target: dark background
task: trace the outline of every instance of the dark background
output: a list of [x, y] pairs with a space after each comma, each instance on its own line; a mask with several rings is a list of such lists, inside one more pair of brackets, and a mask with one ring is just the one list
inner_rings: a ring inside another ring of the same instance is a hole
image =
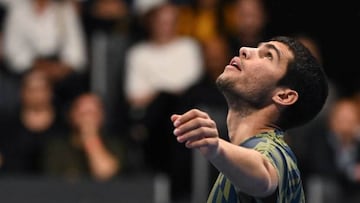
[[360, 9], [357, 1], [342, 0], [338, 1], [301, 0], [297, 1], [279, 0], [267, 1], [270, 13], [270, 28], [273, 29], [274, 34], [299, 33], [304, 33], [313, 37], [318, 43], [323, 58], [324, 68], [330, 78], [340, 89], [342, 94], [352, 94], [360, 90], [360, 66], [358, 62], [360, 58], [359, 28], [360, 24]]

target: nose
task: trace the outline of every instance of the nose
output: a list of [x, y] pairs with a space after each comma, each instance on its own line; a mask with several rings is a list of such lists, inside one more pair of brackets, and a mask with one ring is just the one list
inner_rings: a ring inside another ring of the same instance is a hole
[[241, 47], [239, 51], [239, 56], [242, 58], [249, 59], [252, 55], [255, 49], [256, 48], [245, 47]]

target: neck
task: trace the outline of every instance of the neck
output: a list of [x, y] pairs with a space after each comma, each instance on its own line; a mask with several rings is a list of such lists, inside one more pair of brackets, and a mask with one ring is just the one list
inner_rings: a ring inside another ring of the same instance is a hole
[[170, 36], [155, 37], [153, 38], [153, 42], [156, 44], [161, 45], [166, 44], [174, 40], [175, 38], [175, 36], [169, 35]]
[[265, 107], [261, 109], [245, 110], [234, 109], [230, 108], [228, 112], [227, 122], [228, 128], [229, 137], [232, 143], [238, 145], [245, 141], [245, 140], [258, 134], [264, 132], [272, 130], [279, 128], [273, 123], [277, 119], [278, 113], [275, 106], [271, 105]]
[[48, 111], [53, 110], [53, 106], [51, 104], [43, 103], [39, 104], [41, 103], [37, 104], [24, 104], [22, 108], [23, 111], [31, 111], [35, 112]]

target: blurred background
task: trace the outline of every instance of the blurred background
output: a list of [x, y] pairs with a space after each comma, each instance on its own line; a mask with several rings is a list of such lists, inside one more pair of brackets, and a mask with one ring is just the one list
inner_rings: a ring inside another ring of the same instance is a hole
[[9, 203], [29, 202], [127, 202], [172, 203], [205, 202], [209, 191], [217, 175], [217, 171], [196, 151], [189, 150], [174, 140], [170, 118], [171, 113], [182, 113], [191, 108], [198, 108], [208, 112], [215, 121], [222, 138], [228, 139], [226, 124], [227, 105], [215, 85], [216, 78], [242, 46], [256, 46], [260, 42], [276, 35], [290, 35], [297, 38], [307, 46], [323, 65], [330, 81], [330, 95], [322, 112], [310, 124], [290, 131], [286, 138], [297, 155], [308, 203], [360, 202], [360, 88], [358, 60], [360, 9], [355, 1], [331, 1], [309, 0], [295, 1], [275, 0], [58, 0], [0, 0], [0, 201]]

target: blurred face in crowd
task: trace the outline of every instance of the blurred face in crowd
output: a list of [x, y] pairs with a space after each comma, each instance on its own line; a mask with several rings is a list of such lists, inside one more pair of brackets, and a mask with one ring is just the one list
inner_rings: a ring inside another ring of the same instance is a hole
[[236, 4], [235, 5], [235, 19], [237, 30], [241, 33], [247, 33], [250, 35], [256, 35], [260, 32], [261, 32], [266, 22], [266, 17], [264, 5], [263, 6], [262, 0], [237, 0]]
[[360, 121], [359, 117], [358, 110], [355, 103], [353, 101], [349, 100], [342, 100], [337, 102], [336, 102], [332, 108], [329, 117], [329, 126], [332, 131], [342, 140], [344, 139], [347, 140], [351, 140], [358, 134], [359, 130], [359, 121]]
[[92, 12], [93, 12], [93, 15], [99, 18], [107, 19], [111, 19], [118, 18], [124, 16], [128, 14], [127, 6], [125, 2], [122, 0], [97, 0], [94, 4]]
[[39, 72], [31, 72], [31, 73], [25, 76], [23, 80], [22, 87], [21, 96], [23, 105], [26, 106], [32, 106], [34, 107], [43, 105], [47, 105], [52, 102], [52, 89], [51, 85], [46, 78], [45, 75]]
[[175, 36], [176, 32], [177, 15], [177, 11], [176, 7], [172, 5], [166, 4], [167, 5], [163, 5], [155, 10], [151, 17], [151, 36], [157, 41], [166, 41], [173, 38]]
[[102, 125], [103, 119], [103, 107], [100, 98], [95, 95], [91, 94], [84, 94], [77, 98], [72, 107], [70, 112], [71, 120], [74, 126], [81, 126], [82, 124], [93, 125], [97, 127]]
[[229, 47], [228, 49], [227, 42], [222, 38], [215, 38], [211, 40], [210, 40], [205, 43], [204, 44], [203, 49], [205, 61], [206, 64], [205, 67], [212, 77], [216, 79], [223, 71], [224, 67], [226, 66], [229, 61], [230, 56], [229, 51]]

